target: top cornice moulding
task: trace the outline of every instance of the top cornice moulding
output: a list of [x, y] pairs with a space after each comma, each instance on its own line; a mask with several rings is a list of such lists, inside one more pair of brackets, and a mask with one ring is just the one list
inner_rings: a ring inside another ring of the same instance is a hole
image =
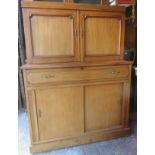
[[115, 6], [101, 5], [89, 4], [85, 4], [69, 3], [65, 3], [61, 2], [63, 3], [57, 2], [48, 2], [32, 1], [21, 1], [21, 7], [24, 8], [32, 8], [49, 9], [63, 9], [80, 10], [96, 10], [100, 11], [115, 12], [125, 12], [125, 7], [123, 6]]

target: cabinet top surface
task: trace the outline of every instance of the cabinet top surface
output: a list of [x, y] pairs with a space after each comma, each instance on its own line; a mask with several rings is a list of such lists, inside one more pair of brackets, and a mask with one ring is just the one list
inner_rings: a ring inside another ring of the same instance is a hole
[[121, 6], [111, 6], [90, 4], [83, 4], [71, 3], [67, 4], [69, 3], [51, 2], [45, 2], [35, 1], [31, 2], [27, 1], [21, 1], [21, 7], [24, 8], [36, 8], [53, 9], [63, 9], [80, 10], [95, 10], [100, 11], [117, 12], [123, 12], [125, 11], [125, 7]]

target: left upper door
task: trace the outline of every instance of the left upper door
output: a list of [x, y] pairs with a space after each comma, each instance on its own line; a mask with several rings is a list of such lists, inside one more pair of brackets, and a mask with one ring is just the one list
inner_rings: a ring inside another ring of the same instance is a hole
[[27, 63], [31, 63], [40, 64], [44, 63], [61, 62], [72, 62], [79, 61], [80, 55], [79, 57], [78, 40], [77, 13], [76, 11], [68, 10], [62, 10], [40, 9], [29, 9], [23, 8], [23, 12], [24, 28], [26, 45], [27, 59]]

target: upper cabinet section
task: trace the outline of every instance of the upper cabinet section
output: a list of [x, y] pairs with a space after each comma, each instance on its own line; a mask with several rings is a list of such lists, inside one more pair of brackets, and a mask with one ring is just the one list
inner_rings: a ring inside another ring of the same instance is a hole
[[24, 27], [26, 46], [27, 63], [32, 64], [48, 64], [58, 62], [93, 62], [107, 60], [118, 60], [123, 59], [124, 39], [124, 27], [125, 27], [124, 9], [125, 8], [121, 7], [100, 6], [73, 4], [54, 3], [46, 2], [22, 2]]

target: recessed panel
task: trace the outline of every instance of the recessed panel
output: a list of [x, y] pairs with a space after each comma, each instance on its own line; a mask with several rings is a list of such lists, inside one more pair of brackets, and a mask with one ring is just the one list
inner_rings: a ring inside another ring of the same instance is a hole
[[98, 130], [100, 129], [113, 128], [121, 125], [122, 104], [123, 94], [123, 84], [103, 84], [105, 85], [100, 85], [86, 86], [85, 89], [85, 127], [86, 131]]
[[121, 27], [120, 20], [117, 18], [96, 17], [95, 17], [87, 17], [85, 20], [85, 47], [86, 55], [89, 56], [95, 56], [114, 55], [119, 55], [120, 53], [120, 43], [121, 31]]
[[84, 125], [83, 118], [83, 88], [81, 87], [60, 87], [55, 88], [50, 88], [46, 89], [36, 90], [37, 110], [38, 117], [39, 133], [40, 140], [43, 140], [55, 138], [59, 138], [71, 136], [76, 136], [82, 133], [83, 131], [83, 123]]
[[73, 19], [68, 17], [62, 16], [52, 16], [48, 15], [50, 16], [32, 16], [31, 21], [32, 36], [32, 40], [33, 52], [34, 56], [43, 56], [41, 57], [48, 56], [72, 56], [74, 55], [73, 44], [74, 46], [73, 35]]

